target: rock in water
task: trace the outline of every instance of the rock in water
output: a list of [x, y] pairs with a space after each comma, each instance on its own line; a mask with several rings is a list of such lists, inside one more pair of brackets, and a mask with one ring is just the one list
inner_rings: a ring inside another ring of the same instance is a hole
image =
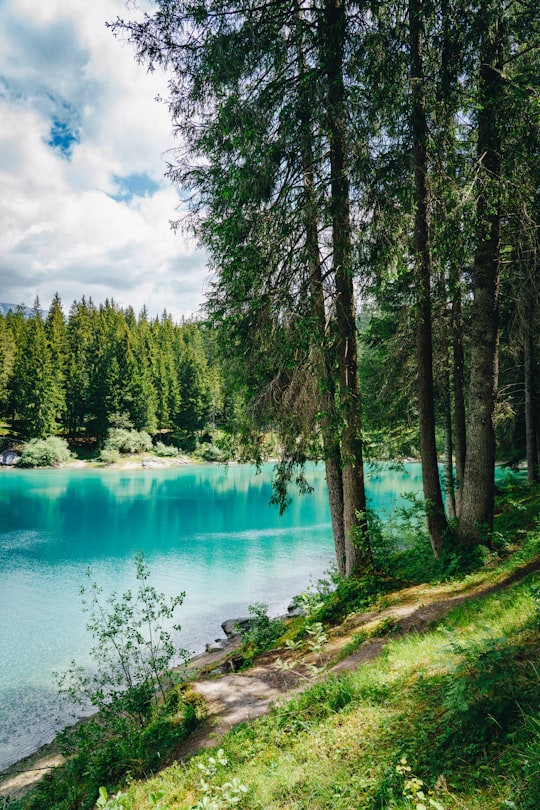
[[251, 626], [251, 619], [247, 617], [228, 619], [221, 624], [222, 629], [228, 638], [245, 632], [249, 630]]

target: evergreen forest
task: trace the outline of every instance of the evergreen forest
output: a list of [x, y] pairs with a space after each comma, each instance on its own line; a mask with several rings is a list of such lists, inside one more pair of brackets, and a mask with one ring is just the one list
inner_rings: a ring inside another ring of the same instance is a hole
[[73, 303], [66, 318], [59, 297], [55, 296], [44, 318], [37, 300], [29, 314], [23, 306], [0, 317], [0, 401], [1, 415], [14, 435], [24, 438], [44, 438], [56, 434], [68, 437], [75, 446], [101, 446], [112, 429], [125, 429], [148, 433], [188, 452], [193, 450], [199, 437], [207, 437], [205, 432], [223, 412], [222, 388], [217, 364], [212, 361], [212, 341], [202, 325], [192, 321], [176, 324], [166, 312], [159, 318], [150, 319], [143, 310], [137, 317], [132, 309], [123, 310], [110, 300], [99, 306], [84, 298]]

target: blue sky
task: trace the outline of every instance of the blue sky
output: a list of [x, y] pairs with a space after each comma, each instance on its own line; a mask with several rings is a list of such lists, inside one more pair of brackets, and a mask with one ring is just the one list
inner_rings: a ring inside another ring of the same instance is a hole
[[[170, 231], [169, 221], [177, 216], [179, 196], [164, 177], [163, 153], [174, 145], [167, 108], [154, 99], [166, 93], [166, 78], [158, 73], [150, 74], [134, 61], [132, 48], [114, 39], [104, 22], [136, 13], [119, 0], [0, 0], [0, 302], [32, 304], [37, 294], [44, 309], [57, 291], [67, 312], [73, 300], [91, 296], [97, 304], [111, 296], [122, 306], [132, 305], [138, 312], [145, 304], [152, 315], [167, 309], [175, 318], [195, 314], [201, 305], [206, 274], [205, 257], [183, 233]], [[138, 6], [152, 7], [144, 0]]]

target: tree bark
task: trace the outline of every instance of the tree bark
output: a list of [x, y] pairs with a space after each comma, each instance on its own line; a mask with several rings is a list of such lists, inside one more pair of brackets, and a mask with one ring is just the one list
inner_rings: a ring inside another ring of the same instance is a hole
[[538, 407], [536, 399], [535, 380], [535, 373], [534, 334], [531, 320], [527, 319], [525, 324], [524, 349], [524, 369], [525, 403], [526, 448], [527, 464], [527, 477], [529, 485], [533, 486], [538, 483], [538, 452], [537, 441]]
[[472, 277], [473, 285], [471, 344], [471, 361], [467, 449], [461, 510], [458, 527], [459, 541], [465, 545], [474, 545], [486, 539], [493, 526], [494, 503], [495, 427], [495, 414], [498, 377], [498, 312], [500, 263], [501, 193], [501, 138], [499, 122], [502, 114], [503, 85], [502, 72], [502, 23], [500, 19], [490, 26], [486, 8], [480, 8], [484, 29], [481, 36], [479, 85], [477, 159], [478, 163], [477, 240]]
[[304, 194], [304, 209], [310, 300], [313, 313], [315, 350], [317, 354], [316, 363], [320, 395], [321, 430], [331, 519], [338, 571], [344, 577], [347, 571], [343, 511], [343, 488], [339, 439], [335, 412], [334, 385], [331, 373], [332, 365], [326, 333], [326, 323], [327, 319], [324, 295], [323, 276], [318, 234], [318, 212], [316, 200], [313, 166], [312, 128], [310, 99], [306, 92], [304, 47], [301, 29], [301, 9], [298, 1], [296, 8], [298, 27], [297, 37], [298, 41], [297, 49], [299, 81], [299, 113], [301, 140], [300, 145]]
[[416, 307], [417, 323], [416, 346], [418, 370], [418, 399], [423, 487], [429, 533], [433, 551], [436, 558], [442, 549], [447, 526], [439, 476], [435, 431], [431, 289], [432, 269], [429, 230], [429, 197], [427, 151], [427, 129], [425, 107], [423, 56], [423, 17], [422, 0], [409, 0], [410, 45], [412, 96], [411, 121], [412, 126], [415, 192], [414, 251], [417, 303]]
[[464, 360], [462, 316], [460, 280], [457, 276], [454, 284], [452, 304], [452, 335], [453, 357], [453, 383], [454, 405], [454, 439], [456, 495], [456, 514], [460, 515], [466, 455], [466, 422]]
[[357, 339], [352, 266], [352, 243], [346, 137], [345, 96], [343, 69], [345, 30], [345, 15], [344, 0], [324, 0], [324, 24], [321, 36], [323, 60], [327, 83], [327, 114], [330, 154], [331, 213], [335, 284], [335, 315], [336, 349], [339, 365], [339, 413], [343, 426], [341, 436], [341, 456], [343, 489], [346, 577], [350, 576], [367, 565], [370, 561], [364, 478], [362, 432], [357, 359]]
[[449, 518], [453, 520], [456, 516], [456, 510], [455, 487], [453, 457], [453, 434], [452, 415], [450, 362], [448, 347], [448, 334], [447, 323], [448, 313], [444, 313], [443, 342], [443, 389], [444, 411], [444, 474], [447, 511]]

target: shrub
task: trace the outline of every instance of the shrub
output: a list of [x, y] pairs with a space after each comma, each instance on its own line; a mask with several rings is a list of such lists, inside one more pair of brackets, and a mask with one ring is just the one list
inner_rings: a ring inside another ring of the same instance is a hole
[[180, 741], [187, 737], [201, 717], [199, 698], [188, 695], [170, 670], [174, 658], [187, 659], [187, 652], [176, 648], [163, 624], [172, 622], [174, 610], [182, 604], [183, 594], [168, 600], [148, 583], [149, 573], [141, 551], [135, 557], [137, 590], [104, 599], [99, 585], [95, 582], [82, 589], [84, 608], [89, 617], [88, 627], [95, 643], [91, 653], [95, 666], [91, 672], [73, 664], [68, 672], [58, 678], [61, 691], [74, 705], [94, 706], [100, 713], [58, 736], [62, 752], [67, 758], [65, 765], [44, 778], [26, 806], [27, 810], [92, 810], [102, 786], [115, 789], [127, 776], [140, 777], [161, 766]]
[[115, 464], [119, 462], [121, 457], [119, 450], [113, 449], [104, 448], [100, 451], [99, 460], [105, 463], [110, 465]]
[[167, 445], [160, 441], [158, 441], [155, 446], [154, 451], [159, 457], [176, 457], [180, 455], [180, 452], [178, 448], [172, 445]]
[[153, 449], [151, 437], [147, 432], [143, 431], [130, 430], [123, 428], [115, 428], [109, 431], [109, 435], [104, 446], [104, 451], [115, 450], [120, 453], [127, 453], [148, 452]]
[[244, 658], [248, 661], [252, 659], [259, 653], [272, 648], [275, 642], [284, 633], [284, 626], [282, 621], [278, 619], [270, 619], [267, 612], [269, 607], [263, 603], [256, 603], [248, 607], [250, 618], [250, 628], [243, 636], [243, 648]]
[[198, 448], [197, 453], [204, 461], [211, 462], [218, 462], [223, 461], [224, 457], [222, 452], [216, 445], [212, 444], [204, 443]]
[[65, 440], [59, 437], [53, 436], [44, 439], [33, 439], [22, 446], [20, 465], [26, 467], [38, 467], [57, 466], [70, 460], [72, 455]]

